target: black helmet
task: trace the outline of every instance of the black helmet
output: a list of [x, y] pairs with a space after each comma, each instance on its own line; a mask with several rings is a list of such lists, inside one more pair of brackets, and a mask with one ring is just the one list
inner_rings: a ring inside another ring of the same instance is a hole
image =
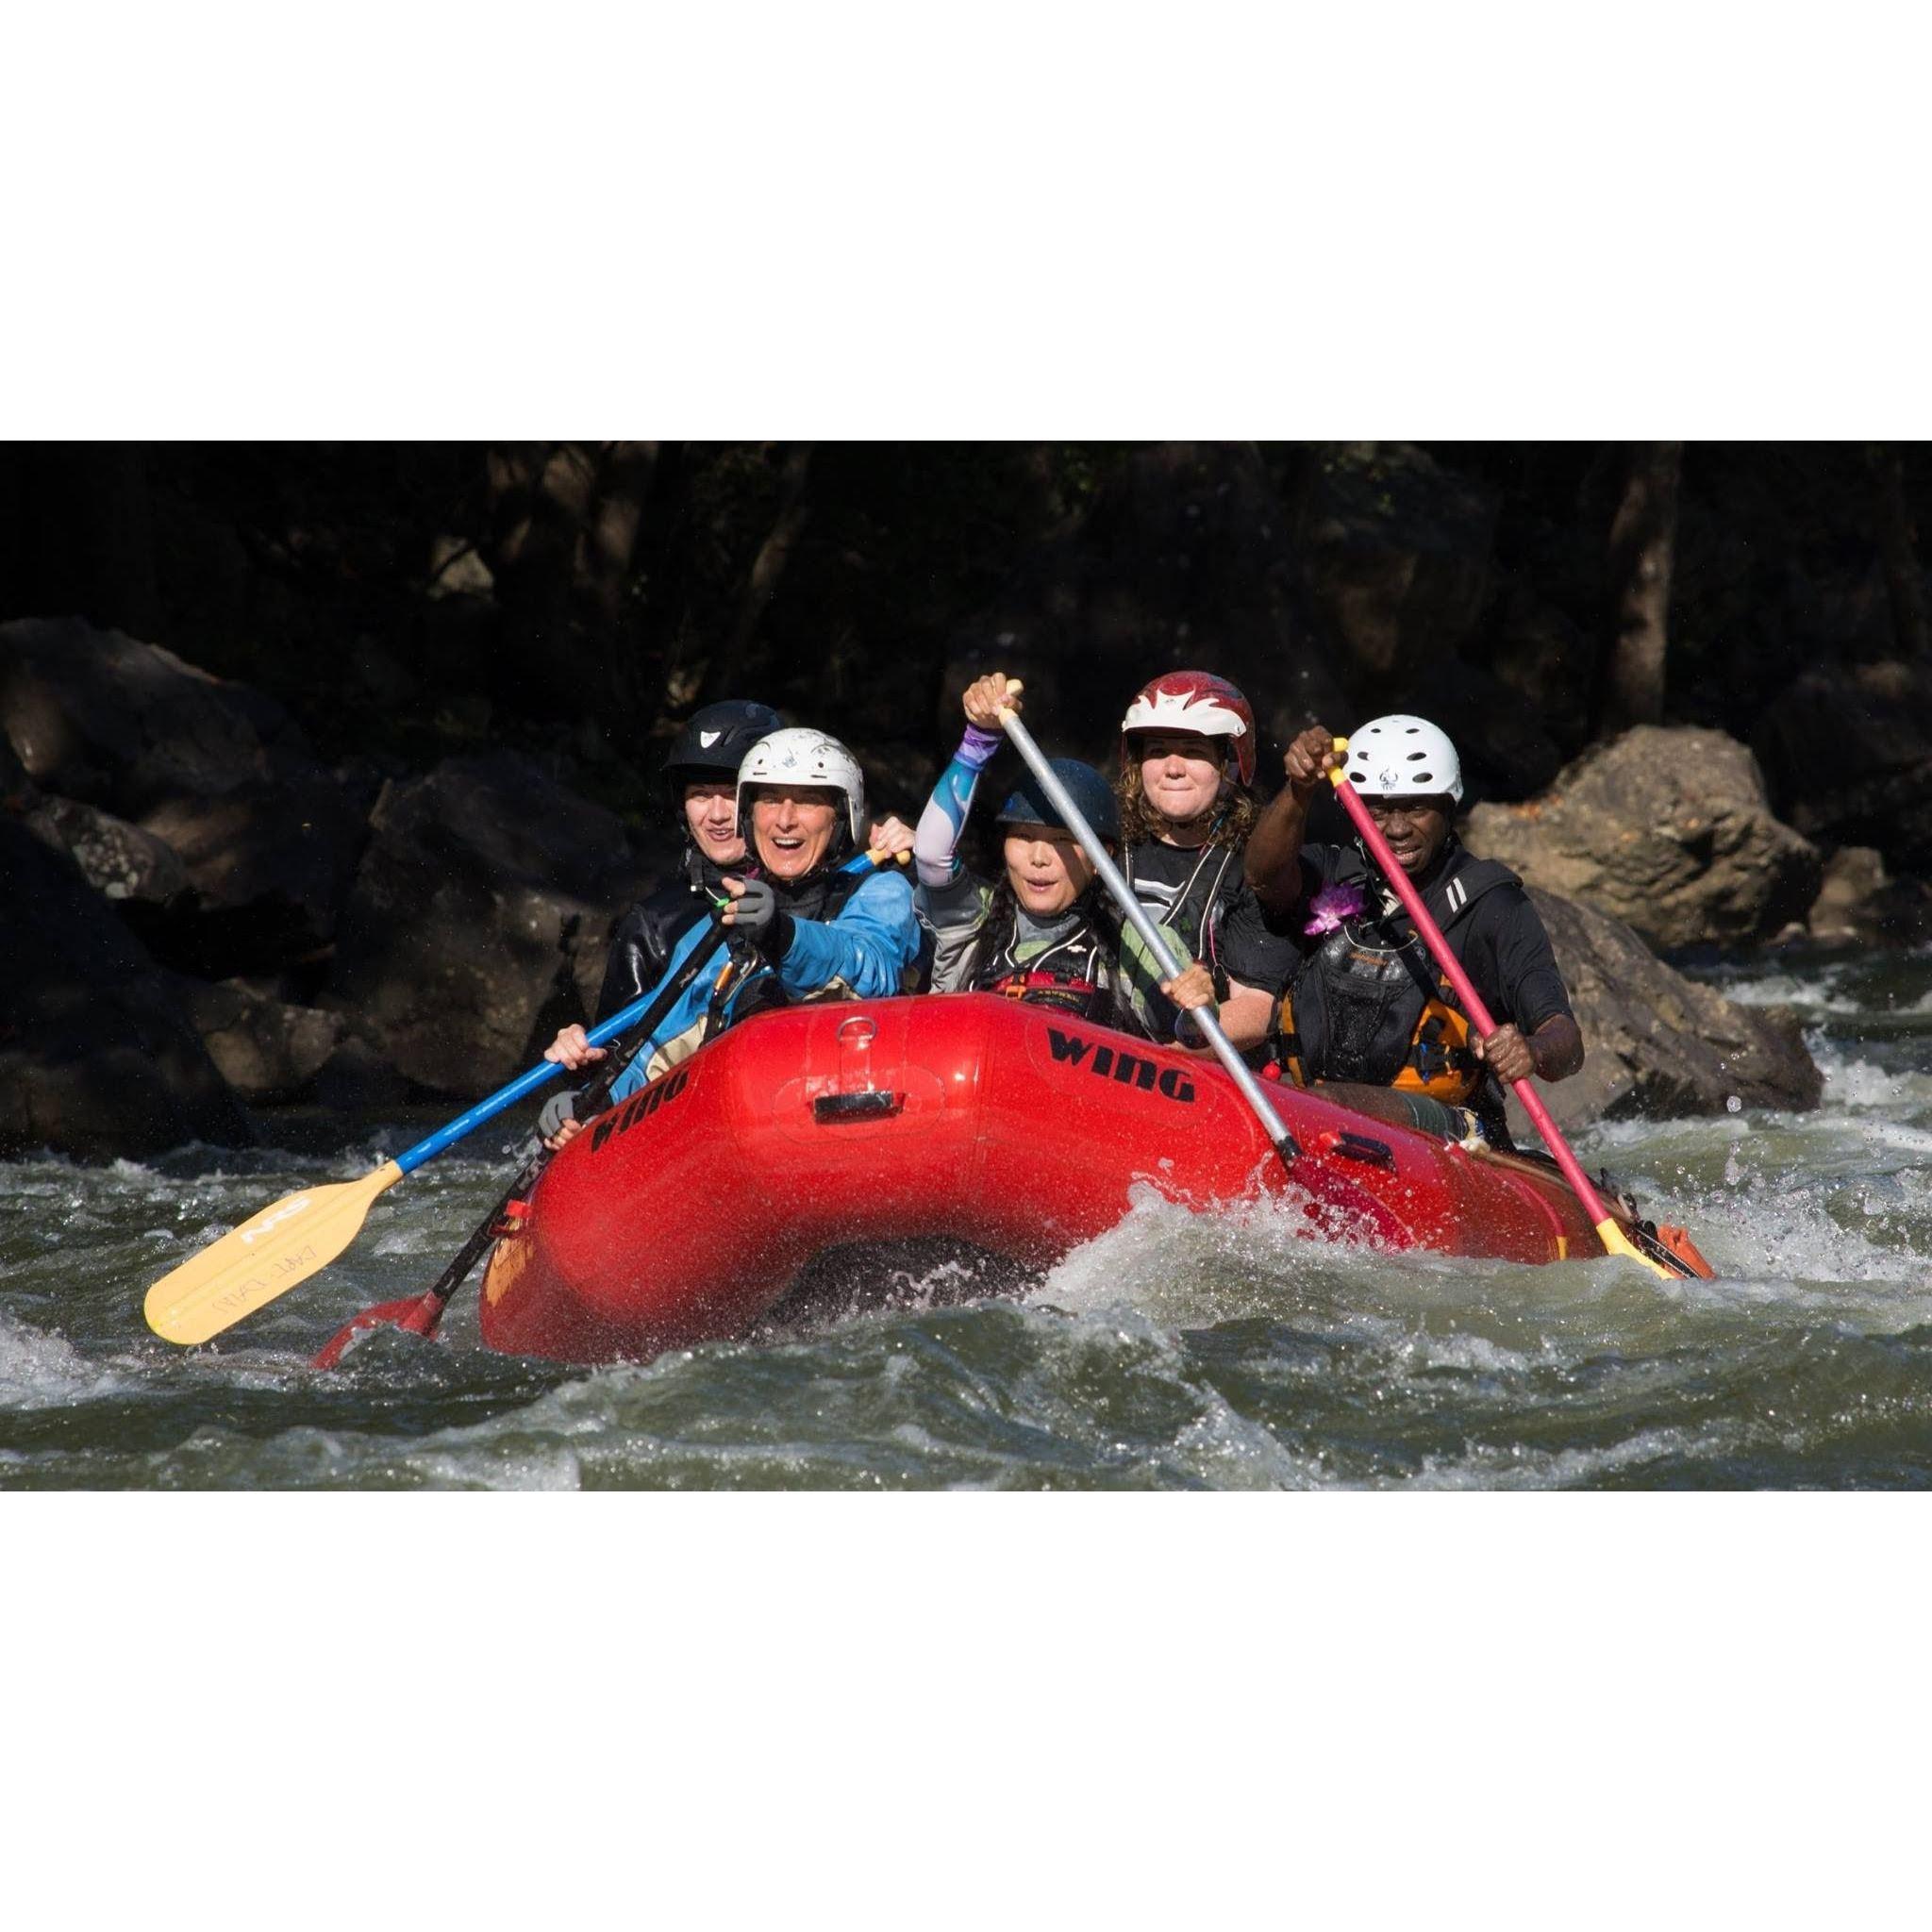
[[[1112, 788], [1098, 771], [1082, 761], [1065, 758], [1050, 759], [1050, 767], [1093, 830], [1104, 840], [1118, 844], [1120, 826], [1118, 807]], [[1030, 769], [1023, 775], [998, 813], [996, 824], [1034, 824], [1065, 829], [1063, 821]]]
[[782, 719], [772, 708], [749, 701], [726, 700], [701, 708], [686, 722], [670, 746], [662, 768], [674, 808], [682, 804], [684, 784], [707, 777], [735, 779], [743, 758], [759, 739], [782, 727]]

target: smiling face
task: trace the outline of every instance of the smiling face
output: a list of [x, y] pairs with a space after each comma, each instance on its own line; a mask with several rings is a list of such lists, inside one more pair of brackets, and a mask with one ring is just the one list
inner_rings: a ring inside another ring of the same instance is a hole
[[1454, 802], [1444, 797], [1414, 798], [1385, 798], [1364, 795], [1362, 802], [1406, 874], [1415, 878], [1426, 872], [1441, 850], [1450, 829]]
[[683, 810], [689, 833], [704, 858], [722, 869], [743, 862], [746, 849], [738, 825], [735, 780], [728, 778], [686, 783], [683, 791]]
[[769, 874], [780, 879], [800, 879], [813, 871], [828, 854], [847, 801], [835, 788], [760, 785], [751, 789], [750, 807], [753, 839], [760, 864]]
[[1035, 824], [1009, 826], [1003, 844], [1008, 879], [1018, 905], [1035, 919], [1051, 919], [1072, 907], [1094, 877], [1094, 869], [1072, 833], [1062, 828]]
[[1163, 820], [1179, 826], [1202, 819], [1216, 806], [1222, 788], [1226, 740], [1191, 732], [1162, 731], [1137, 734], [1136, 744], [1142, 794]]

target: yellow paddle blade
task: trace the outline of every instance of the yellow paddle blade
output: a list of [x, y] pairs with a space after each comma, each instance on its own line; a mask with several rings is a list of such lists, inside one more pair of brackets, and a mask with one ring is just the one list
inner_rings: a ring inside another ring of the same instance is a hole
[[1636, 1260], [1666, 1279], [1680, 1279], [1677, 1273], [1644, 1252], [1630, 1241], [1614, 1218], [1607, 1217], [1596, 1224], [1596, 1231], [1607, 1254], [1625, 1256]]
[[404, 1176], [393, 1159], [358, 1180], [312, 1188], [278, 1200], [155, 1282], [144, 1298], [145, 1318], [154, 1332], [171, 1342], [193, 1346], [220, 1333], [327, 1265], [355, 1239], [375, 1198]]

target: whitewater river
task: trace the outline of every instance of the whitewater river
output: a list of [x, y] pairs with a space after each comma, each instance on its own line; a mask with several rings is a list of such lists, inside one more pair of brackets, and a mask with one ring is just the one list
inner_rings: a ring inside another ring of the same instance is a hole
[[422, 1122], [360, 1128], [352, 1141], [238, 1153], [196, 1149], [101, 1169], [42, 1157], [0, 1165], [0, 1488], [608, 1487], [1900, 1487], [1932, 1479], [1932, 952], [1795, 966], [1757, 959], [1707, 969], [1737, 998], [1798, 1006], [1828, 1080], [1821, 1111], [1607, 1126], [1580, 1137], [1579, 1151], [1636, 1187], [1647, 1211], [1687, 1224], [1721, 1274], [1716, 1282], [1668, 1281], [1604, 1259], [1538, 1268], [1317, 1248], [1273, 1213], [1200, 1220], [1153, 1199], [1018, 1299], [946, 1305], [945, 1279], [874, 1282], [873, 1307], [757, 1344], [709, 1346], [641, 1366], [583, 1370], [494, 1357], [477, 1345], [474, 1278], [433, 1344], [384, 1335], [323, 1374], [307, 1358], [353, 1311], [425, 1286], [504, 1186], [508, 1132], [485, 1128], [473, 1157], [444, 1156], [383, 1198], [342, 1259], [208, 1349], [183, 1353], [150, 1336], [139, 1314], [143, 1288], [199, 1241], [306, 1180], [349, 1177], [421, 1135]]

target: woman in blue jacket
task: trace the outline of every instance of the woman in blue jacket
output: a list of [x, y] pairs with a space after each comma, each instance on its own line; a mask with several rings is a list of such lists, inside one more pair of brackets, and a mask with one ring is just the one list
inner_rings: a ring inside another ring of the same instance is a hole
[[[757, 874], [723, 879], [723, 924], [732, 932], [720, 971], [699, 974], [611, 1088], [613, 1105], [696, 1050], [705, 1040], [766, 1005], [825, 998], [875, 998], [899, 993], [921, 948], [910, 886], [895, 868], [848, 873], [842, 863], [866, 846], [868, 817], [862, 772], [843, 744], [816, 729], [787, 726], [758, 740], [739, 769], [738, 810]], [[604, 1057], [578, 1027], [566, 1027], [544, 1055], [575, 1071]], [[886, 856], [911, 849], [912, 832], [894, 820], [871, 830], [870, 849]], [[673, 976], [708, 928], [708, 921], [696, 924], [673, 946], [662, 979]], [[581, 1124], [566, 1118], [550, 1137], [560, 1146]]]

